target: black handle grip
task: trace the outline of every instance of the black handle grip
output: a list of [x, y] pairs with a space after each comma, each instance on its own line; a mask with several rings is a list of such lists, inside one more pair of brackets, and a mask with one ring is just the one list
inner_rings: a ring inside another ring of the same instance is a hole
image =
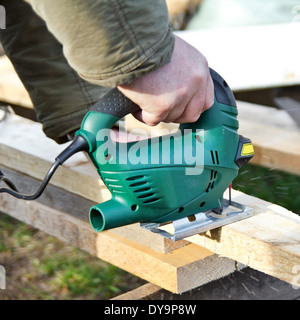
[[[114, 88], [101, 98], [90, 110], [102, 113], [110, 114], [119, 118], [126, 116], [128, 114], [133, 113], [140, 110], [140, 107], [128, 98], [121, 92], [116, 88]], [[214, 84], [214, 88], [216, 99], [221, 103], [232, 106], [236, 106], [235, 98], [231, 90], [227, 84], [221, 76], [211, 68], [210, 71]]]
[[229, 106], [236, 107], [237, 107], [236, 102], [234, 95], [232, 91], [226, 82], [217, 72], [210, 68], [210, 72], [214, 85], [214, 91], [215, 97], [218, 102]]
[[93, 111], [103, 113], [110, 114], [119, 118], [121, 118], [129, 114], [137, 111], [140, 110], [140, 107], [128, 98], [120, 91], [119, 92], [118, 88], [114, 88], [105, 95], [98, 101], [96, 103], [91, 109], [91, 111]]

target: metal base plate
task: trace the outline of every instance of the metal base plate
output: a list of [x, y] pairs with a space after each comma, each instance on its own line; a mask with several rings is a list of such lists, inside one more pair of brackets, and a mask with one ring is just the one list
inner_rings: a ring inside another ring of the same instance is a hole
[[201, 233], [247, 218], [253, 216], [253, 209], [249, 207], [233, 201], [231, 201], [229, 205], [229, 200], [223, 199], [223, 214], [218, 214], [212, 211], [207, 211], [198, 213], [191, 216], [176, 220], [168, 224], [152, 223], [141, 223], [141, 227], [145, 228], [151, 231], [174, 241], [176, 241], [193, 235]]

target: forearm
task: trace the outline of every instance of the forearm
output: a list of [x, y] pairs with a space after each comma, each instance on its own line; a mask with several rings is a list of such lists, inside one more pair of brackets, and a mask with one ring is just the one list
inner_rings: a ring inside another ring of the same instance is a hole
[[62, 44], [65, 56], [72, 67], [79, 73], [81, 77], [95, 84], [114, 87], [123, 84], [128, 83], [137, 78], [152, 71], [156, 70], [169, 62], [174, 48], [174, 38], [168, 23], [168, 13], [165, 1], [161, 0], [130, 0], [125, 1], [111, 0], [29, 0], [34, 9], [46, 22], [49, 29]]

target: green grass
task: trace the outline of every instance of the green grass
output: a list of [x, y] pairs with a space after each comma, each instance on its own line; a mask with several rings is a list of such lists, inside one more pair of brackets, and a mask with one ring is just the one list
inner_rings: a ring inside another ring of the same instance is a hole
[[12, 218], [4, 214], [0, 214], [0, 265], [4, 266], [6, 270], [6, 276], [7, 290], [0, 290], [0, 299], [107, 299], [141, 285], [144, 281], [136, 277], [81, 250], [67, 245], [53, 237], [49, 236], [42, 232]]
[[300, 215], [300, 176], [295, 175], [273, 169], [264, 168], [256, 165], [247, 164], [246, 166], [242, 168], [237, 178], [233, 182], [233, 188], [241, 191], [247, 194], [252, 195], [270, 202], [284, 207]]

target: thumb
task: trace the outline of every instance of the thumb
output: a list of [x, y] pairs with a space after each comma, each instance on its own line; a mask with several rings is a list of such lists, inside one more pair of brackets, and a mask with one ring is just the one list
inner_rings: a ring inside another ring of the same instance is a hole
[[163, 119], [162, 119], [157, 115], [153, 114], [141, 109], [142, 110], [140, 110], [136, 112], [131, 114], [136, 118], [136, 119], [150, 126], [154, 126], [159, 124]]

